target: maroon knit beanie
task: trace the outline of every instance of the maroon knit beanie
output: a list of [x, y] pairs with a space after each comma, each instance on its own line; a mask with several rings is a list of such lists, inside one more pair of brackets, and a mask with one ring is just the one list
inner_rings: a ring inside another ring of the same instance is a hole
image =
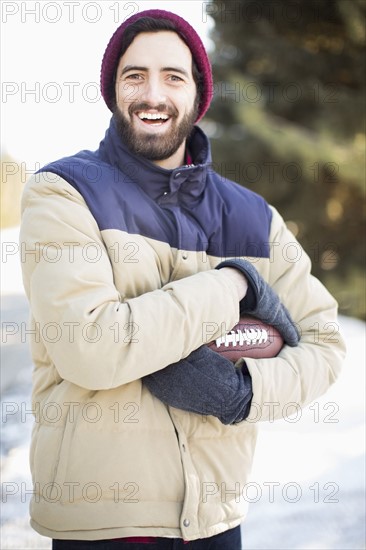
[[204, 46], [200, 38], [197, 33], [189, 23], [179, 16], [173, 13], [167, 11], [155, 9], [151, 9], [134, 14], [119, 26], [110, 40], [104, 54], [101, 70], [101, 93], [109, 109], [113, 110], [115, 94], [114, 83], [115, 74], [121, 55], [121, 43], [123, 34], [127, 27], [136, 21], [143, 17], [147, 17], [159, 19], [165, 19], [173, 22], [179, 35], [189, 48], [203, 81], [200, 100], [196, 122], [202, 118], [208, 109], [212, 99], [213, 91], [213, 87], [211, 66]]

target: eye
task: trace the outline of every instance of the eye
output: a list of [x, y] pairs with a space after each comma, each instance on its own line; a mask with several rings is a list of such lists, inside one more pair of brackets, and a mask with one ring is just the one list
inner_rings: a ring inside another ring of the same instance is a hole
[[138, 80], [142, 79], [142, 75], [137, 73], [132, 73], [125, 76], [125, 80]]
[[182, 82], [184, 81], [183, 78], [182, 78], [177, 75], [171, 74], [173, 75], [169, 75], [169, 77], [168, 77], [171, 81], [176, 82]]

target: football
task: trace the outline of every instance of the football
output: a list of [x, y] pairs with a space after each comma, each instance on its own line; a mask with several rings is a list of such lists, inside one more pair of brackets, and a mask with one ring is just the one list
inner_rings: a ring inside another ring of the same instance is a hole
[[275, 357], [280, 351], [284, 345], [284, 341], [280, 333], [276, 328], [265, 323], [258, 319], [248, 316], [242, 316], [237, 324], [228, 332], [219, 338], [207, 344], [212, 350], [234, 362], [241, 358], [268, 358]]

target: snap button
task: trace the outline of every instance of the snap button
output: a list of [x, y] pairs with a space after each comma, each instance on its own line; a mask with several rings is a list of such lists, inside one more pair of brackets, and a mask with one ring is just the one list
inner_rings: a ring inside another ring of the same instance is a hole
[[162, 194], [165, 196], [169, 193], [166, 191]]
[[187, 252], [183, 252], [182, 255], [182, 257], [185, 261], [188, 257], [188, 253]]
[[184, 527], [189, 527], [190, 523], [190, 520], [186, 519], [184, 519], [183, 523]]

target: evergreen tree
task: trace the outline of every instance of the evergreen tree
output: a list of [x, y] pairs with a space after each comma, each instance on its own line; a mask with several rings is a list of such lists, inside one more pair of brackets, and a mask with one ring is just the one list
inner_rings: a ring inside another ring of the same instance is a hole
[[1, 157], [1, 167], [0, 212], [0, 228], [15, 226], [19, 225], [20, 221], [20, 202], [23, 189], [27, 176], [27, 170], [24, 162], [20, 163], [7, 154], [3, 154]]
[[215, 24], [211, 37], [216, 45], [212, 57], [215, 81], [214, 101], [203, 126], [212, 139], [214, 166], [220, 173], [261, 194], [283, 214], [289, 226], [312, 259], [314, 274], [322, 280], [339, 301], [341, 312], [365, 318], [364, 274], [365, 216], [364, 205], [365, 183], [365, 24], [366, 2], [361, 0], [215, 0], [206, 4], [206, 14], [213, 17]]

